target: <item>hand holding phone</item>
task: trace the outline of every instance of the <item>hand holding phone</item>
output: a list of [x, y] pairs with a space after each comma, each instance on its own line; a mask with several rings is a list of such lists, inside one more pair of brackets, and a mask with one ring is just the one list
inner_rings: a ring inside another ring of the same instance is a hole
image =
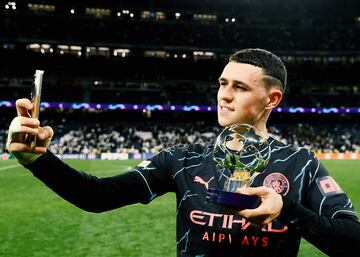
[[37, 69], [35, 73], [31, 100], [28, 98], [21, 98], [16, 101], [16, 106], [17, 116], [12, 121], [9, 127], [6, 148], [20, 163], [24, 165], [32, 163], [35, 161], [47, 151], [54, 133], [53, 129], [49, 126], [40, 126], [39, 117], [40, 104], [41, 98], [43, 71]]

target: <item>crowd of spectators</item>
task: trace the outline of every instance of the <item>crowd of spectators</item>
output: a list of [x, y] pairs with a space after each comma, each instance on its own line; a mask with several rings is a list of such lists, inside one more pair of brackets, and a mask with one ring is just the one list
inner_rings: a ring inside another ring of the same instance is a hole
[[[60, 125], [55, 127], [55, 135], [51, 145], [50, 150], [57, 154], [100, 153], [149, 153], [154, 154], [160, 151], [164, 148], [177, 144], [206, 143], [214, 141], [222, 129], [217, 125], [212, 126], [203, 124], [201, 122], [192, 124], [169, 124], [163, 123], [155, 124], [133, 123], [135, 124], [124, 123], [114, 124], [98, 123], [94, 123], [90, 125], [78, 124], [73, 124], [70, 126]], [[271, 136], [285, 143], [303, 147], [319, 153], [344, 153], [349, 152], [360, 153], [360, 126], [357, 124], [339, 124], [335, 126], [329, 125], [318, 125], [306, 123], [292, 124], [275, 124], [269, 127], [269, 132]], [[5, 146], [7, 129], [0, 129], [0, 152], [5, 150]]]
[[58, 127], [59, 131], [62, 135], [55, 138], [51, 146], [51, 150], [57, 153], [91, 153], [112, 152], [121, 153], [125, 152], [138, 153], [157, 153], [162, 149], [177, 144], [205, 143], [214, 140], [216, 136], [219, 132], [221, 128], [204, 126], [201, 123], [188, 125], [188, 124], [177, 125], [171, 124], [116, 124], [98, 124], [88, 125], [69, 128], [70, 127]]

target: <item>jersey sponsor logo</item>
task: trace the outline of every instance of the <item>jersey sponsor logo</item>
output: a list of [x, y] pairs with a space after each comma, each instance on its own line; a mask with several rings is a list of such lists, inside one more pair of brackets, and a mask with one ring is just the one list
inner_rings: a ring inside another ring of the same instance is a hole
[[270, 174], [264, 179], [263, 184], [265, 186], [273, 189], [278, 193], [284, 196], [288, 193], [290, 188], [290, 184], [287, 178], [282, 173], [278, 173], [276, 172]]
[[324, 176], [326, 177], [317, 178], [316, 181], [317, 184], [319, 189], [323, 196], [327, 196], [329, 195], [341, 193], [343, 192], [339, 186], [334, 179], [330, 176]]
[[216, 243], [220, 243], [231, 244], [235, 241], [237, 242], [241, 242], [241, 245], [251, 247], [267, 247], [268, 243], [269, 235], [265, 232], [276, 233], [282, 233], [287, 231], [288, 227], [283, 225], [278, 222], [272, 222], [263, 227], [261, 230], [265, 234], [258, 234], [254, 235], [248, 234], [239, 234], [237, 235], [232, 233], [231, 230], [236, 230], [240, 229], [244, 231], [248, 229], [252, 225], [246, 219], [229, 214], [215, 213], [206, 212], [199, 210], [194, 210], [190, 212], [189, 217], [192, 223], [201, 226], [205, 229], [202, 233], [201, 240]]
[[240, 242], [242, 246], [253, 247], [262, 247], [264, 248], [268, 246], [269, 237], [267, 236], [242, 235], [238, 238], [233, 239], [233, 235], [229, 233], [222, 233], [209, 231], [205, 231], [205, 232], [202, 237], [202, 240], [214, 243], [223, 243], [232, 244], [234, 239], [237, 239], [237, 242]]
[[[230, 229], [230, 230], [234, 228], [238, 229], [237, 226], [241, 226], [241, 230], [246, 230], [252, 224], [244, 218], [238, 217], [234, 215], [218, 213], [214, 213], [206, 212], [199, 210], [194, 210], [190, 212], [189, 217], [192, 223], [197, 225], [209, 227], [213, 227], [216, 225], [220, 226], [223, 229]], [[262, 228], [262, 232], [268, 232], [281, 233], [286, 231], [288, 227], [278, 223], [275, 226], [272, 222]]]

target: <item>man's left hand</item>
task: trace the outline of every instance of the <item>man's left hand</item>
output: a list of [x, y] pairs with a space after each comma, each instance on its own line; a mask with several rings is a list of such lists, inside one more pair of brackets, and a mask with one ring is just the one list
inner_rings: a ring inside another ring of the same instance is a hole
[[257, 196], [262, 200], [260, 206], [255, 209], [246, 209], [238, 211], [236, 213], [243, 217], [256, 227], [261, 228], [268, 224], [274, 220], [280, 215], [283, 205], [283, 203], [281, 195], [271, 188], [266, 187], [262, 186], [260, 187], [246, 187], [238, 188], [236, 192], [241, 194]]

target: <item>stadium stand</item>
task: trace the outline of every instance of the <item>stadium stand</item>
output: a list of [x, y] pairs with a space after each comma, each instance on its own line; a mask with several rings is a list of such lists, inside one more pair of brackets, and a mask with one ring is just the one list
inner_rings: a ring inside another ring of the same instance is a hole
[[[288, 87], [286, 96], [281, 106], [324, 107], [360, 107], [360, 2], [347, 0], [310, 1], [248, 0], [206, 0], [199, 2], [187, 0], [162, 1], [158, 0], [148, 1], [140, 0], [119, 2], [114, 0], [92, 1], [54, 1], [29, 0], [25, 1], [9, 1], [0, 7], [0, 25], [2, 35], [0, 39], [0, 58], [5, 65], [0, 65], [0, 100], [10, 101], [29, 96], [34, 69], [45, 69], [43, 100], [49, 102], [64, 102], [201, 105], [212, 106], [216, 104], [217, 79], [229, 54], [236, 49], [248, 47], [259, 47], [268, 49], [281, 56], [288, 68]], [[153, 113], [147, 118], [140, 112], [113, 112], [103, 111], [97, 114], [80, 111], [76, 112], [61, 110], [41, 113], [44, 124], [49, 123], [56, 127], [56, 136], [53, 147], [57, 152], [91, 151], [96, 149], [103, 151], [120, 151], [126, 149], [149, 152], [159, 151], [153, 146], [161, 142], [164, 146], [175, 143], [184, 143], [196, 136], [201, 142], [214, 137], [202, 137], [202, 133], [213, 134], [217, 132], [215, 113]], [[289, 142], [325, 152], [332, 151], [359, 151], [357, 115], [322, 117], [312, 115], [295, 118], [291, 115], [276, 114], [273, 118], [274, 131]], [[7, 125], [12, 114], [5, 108], [0, 108], [1, 118], [0, 147], [4, 148]], [[191, 129], [187, 123], [195, 120], [206, 125], [198, 125], [201, 130]], [[77, 125], [89, 116], [97, 122], [83, 126]], [[144, 140], [139, 133], [153, 134], [153, 140]], [[166, 141], [160, 132], [173, 134]], [[187, 131], [185, 137], [181, 130]]]

